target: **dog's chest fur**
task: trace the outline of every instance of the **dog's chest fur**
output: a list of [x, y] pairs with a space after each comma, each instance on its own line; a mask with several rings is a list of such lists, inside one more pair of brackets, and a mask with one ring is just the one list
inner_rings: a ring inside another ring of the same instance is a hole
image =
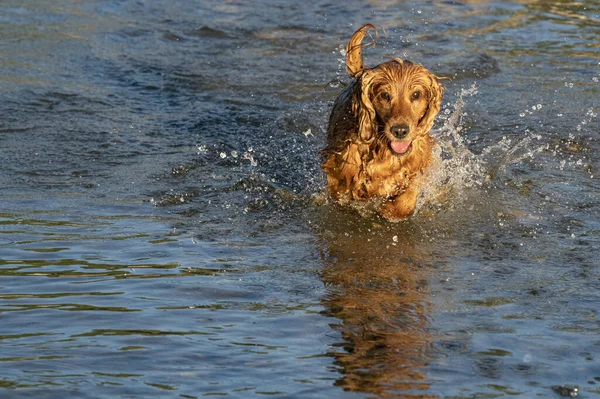
[[331, 154], [323, 165], [328, 177], [330, 191], [336, 199], [345, 200], [366, 200], [372, 198], [391, 198], [401, 194], [410, 184], [411, 180], [419, 173], [429, 166], [431, 159], [431, 150], [433, 146], [433, 140], [428, 134], [413, 141], [410, 153], [403, 156], [394, 155], [389, 148], [383, 144], [371, 149], [366, 155], [360, 144], [355, 142], [349, 142], [343, 150], [335, 154]]

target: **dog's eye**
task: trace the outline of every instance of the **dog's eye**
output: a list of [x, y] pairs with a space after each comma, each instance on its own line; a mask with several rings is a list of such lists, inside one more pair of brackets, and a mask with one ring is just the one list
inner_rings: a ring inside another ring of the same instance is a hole
[[391, 97], [389, 93], [384, 91], [380, 95], [381, 99], [385, 101], [390, 101]]
[[419, 100], [417, 99], [421, 98], [421, 93], [420, 91], [416, 91], [412, 93], [411, 98], [414, 102], [414, 100]]

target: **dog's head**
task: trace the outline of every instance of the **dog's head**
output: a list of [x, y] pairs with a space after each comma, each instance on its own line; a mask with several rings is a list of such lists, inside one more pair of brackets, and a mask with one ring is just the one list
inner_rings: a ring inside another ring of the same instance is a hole
[[346, 62], [349, 75], [357, 79], [359, 91], [355, 96], [354, 110], [358, 117], [360, 139], [368, 143], [378, 139], [386, 141], [393, 152], [400, 155], [408, 153], [414, 140], [429, 132], [440, 109], [443, 91], [443, 87], [436, 76], [422, 66], [406, 60], [395, 59], [371, 68], [364, 68], [361, 52], [361, 43], [369, 28], [374, 29], [373, 25], [365, 25], [356, 32], [349, 41], [347, 48]]

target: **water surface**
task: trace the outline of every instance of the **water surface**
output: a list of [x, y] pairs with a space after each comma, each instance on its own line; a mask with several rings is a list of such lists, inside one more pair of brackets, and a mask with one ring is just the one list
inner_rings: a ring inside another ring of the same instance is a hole
[[[407, 398], [550, 397], [577, 392], [582, 397], [600, 397], [600, 344], [599, 193], [600, 6], [591, 1], [407, 1], [238, 2], [234, 1], [166, 2], [61, 2], [8, 0], [0, 5], [0, 315], [0, 397], [267, 397], [331, 398], [403, 397]], [[443, 162], [414, 219], [393, 223], [321, 200], [325, 180], [318, 163], [330, 107], [346, 79], [341, 50], [356, 27], [369, 22], [380, 27], [380, 42], [364, 51], [367, 66], [395, 57], [408, 58], [445, 77], [446, 94], [435, 132]]]

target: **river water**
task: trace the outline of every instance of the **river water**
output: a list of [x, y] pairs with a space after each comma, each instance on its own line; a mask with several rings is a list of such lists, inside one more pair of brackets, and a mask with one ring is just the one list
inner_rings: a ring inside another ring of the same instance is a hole
[[[60, 1], [7, 0], [0, 7], [0, 397], [79, 398], [150, 397], [437, 398], [558, 397], [565, 395], [600, 397], [600, 218], [600, 142], [600, 3], [580, 0], [446, 1], [247, 1]], [[341, 50], [355, 29], [366, 22], [379, 26], [379, 43], [363, 51], [367, 66], [395, 57], [408, 58], [445, 77], [446, 94], [435, 132], [442, 163], [414, 218], [394, 224], [323, 200], [324, 177], [318, 163], [329, 111], [346, 78]]]

